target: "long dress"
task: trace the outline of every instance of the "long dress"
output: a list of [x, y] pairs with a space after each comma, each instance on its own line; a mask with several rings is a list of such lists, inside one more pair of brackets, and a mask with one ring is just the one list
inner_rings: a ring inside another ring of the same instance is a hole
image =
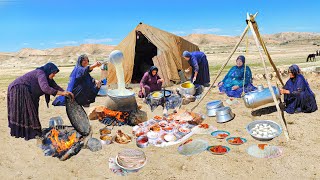
[[[243, 83], [245, 83], [244, 86], [244, 92], [246, 93], [258, 89], [252, 85], [252, 75], [251, 70], [247, 65], [246, 70], [245, 78], [244, 79], [244, 74], [245, 66], [244, 65], [240, 67], [236, 66], [234, 66], [232, 67], [224, 78], [221, 82], [223, 82], [223, 86], [219, 87], [220, 92], [223, 92], [227, 94], [227, 96], [232, 97], [240, 98], [243, 91]], [[240, 87], [236, 90], [232, 90], [233, 85], [234, 86], [238, 86]]]
[[[67, 86], [67, 91], [71, 92], [74, 94], [75, 100], [79, 105], [88, 105], [91, 103], [95, 102], [95, 99], [100, 89], [100, 88], [96, 87], [95, 79], [91, 77], [90, 72], [92, 71], [89, 66], [85, 67], [82, 67], [80, 61], [81, 63], [81, 59], [79, 57], [77, 64], [73, 70], [70, 76], [68, 87]], [[52, 104], [55, 106], [64, 106], [65, 104], [65, 98], [64, 96], [60, 96], [56, 98]]]
[[297, 77], [296, 78], [290, 79], [285, 83], [284, 89], [290, 90], [290, 94], [285, 94], [284, 97], [284, 101], [286, 105], [286, 107], [285, 111], [288, 113], [292, 114], [296, 112], [300, 112], [309, 113], [316, 111], [318, 109], [314, 93], [312, 91], [310, 88], [308, 83], [303, 76], [303, 75], [299, 74], [295, 76]]
[[194, 51], [196, 52], [191, 52], [191, 56], [189, 60], [188, 61], [189, 64], [192, 68], [191, 82], [193, 80], [195, 72], [199, 72], [198, 73], [195, 83], [194, 81], [194, 84], [202, 85], [205, 85], [210, 83], [210, 80], [209, 67], [206, 55], [202, 52], [198, 51]]
[[18, 78], [11, 83], [8, 88], [7, 100], [8, 116], [8, 125], [11, 130], [10, 132], [11, 136], [18, 138], [25, 138], [25, 140], [33, 139], [37, 136], [41, 136], [42, 135], [38, 109], [39, 109], [39, 97], [45, 94], [54, 96], [57, 94], [58, 90], [63, 91], [63, 89], [59, 86], [52, 80], [50, 82], [50, 86], [47, 77], [44, 71], [36, 69]]
[[[161, 79], [157, 73], [155, 76], [150, 75], [149, 71], [145, 73], [140, 82], [140, 86], [139, 97], [142, 98], [147, 97], [151, 92], [156, 91], [160, 91], [162, 86], [162, 82], [159, 80]], [[143, 87], [145, 90], [145, 94], [143, 94], [142, 89]]]

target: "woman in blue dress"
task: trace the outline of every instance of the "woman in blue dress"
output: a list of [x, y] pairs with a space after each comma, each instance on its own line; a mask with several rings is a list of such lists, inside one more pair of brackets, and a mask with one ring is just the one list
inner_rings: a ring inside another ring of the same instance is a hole
[[[183, 54], [184, 59], [188, 61], [189, 64], [192, 68], [192, 73], [191, 80], [194, 84], [198, 85], [202, 85], [208, 88], [210, 81], [209, 67], [208, 62], [206, 56], [203, 52], [197, 51], [192, 52], [184, 51]], [[190, 66], [186, 71], [186, 72], [190, 71]]]
[[[89, 66], [89, 58], [85, 55], [81, 55], [78, 59], [77, 64], [74, 68], [70, 76], [69, 85], [68, 83], [67, 91], [73, 92], [76, 102], [80, 105], [87, 107], [92, 103], [95, 102], [95, 99], [100, 89], [101, 85], [101, 81], [95, 80], [95, 79], [91, 77], [90, 72], [95, 68], [101, 66], [101, 63], [97, 61], [92, 65]], [[65, 104], [65, 97], [61, 96], [56, 98], [52, 104], [55, 106], [64, 106]]]
[[[229, 71], [222, 81], [218, 83], [219, 89], [221, 93], [226, 93], [228, 97], [233, 97], [240, 98], [242, 94], [244, 87], [244, 92], [246, 93], [252, 91], [256, 89], [257, 88], [252, 85], [252, 76], [251, 69], [247, 66], [245, 66], [245, 58], [243, 55], [239, 55], [236, 61], [236, 66], [233, 66]], [[244, 75], [245, 72], [245, 77]]]
[[286, 112], [290, 114], [302, 112], [306, 113], [310, 113], [315, 111], [318, 109], [315, 97], [315, 95], [310, 88], [310, 87], [304, 76], [300, 74], [300, 71], [298, 66], [297, 65], [293, 65], [289, 67], [289, 72], [290, 78], [286, 83], [283, 89], [280, 89], [280, 94], [284, 94], [285, 110]]

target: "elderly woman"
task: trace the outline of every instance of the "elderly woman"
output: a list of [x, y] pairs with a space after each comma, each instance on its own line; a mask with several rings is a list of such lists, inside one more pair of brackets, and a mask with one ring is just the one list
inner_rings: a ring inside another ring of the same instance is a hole
[[206, 56], [203, 52], [198, 51], [192, 52], [184, 51], [183, 54], [184, 59], [187, 60], [190, 66], [186, 71], [187, 72], [191, 71], [190, 70], [191, 67], [192, 69], [192, 71], [191, 80], [189, 80], [195, 84], [202, 85], [206, 87], [208, 87], [210, 82], [209, 68], [208, 63]]
[[219, 89], [221, 93], [226, 93], [228, 97], [233, 97], [240, 98], [244, 89], [245, 94], [246, 93], [252, 91], [256, 89], [257, 88], [252, 85], [252, 75], [251, 70], [247, 65], [245, 68], [245, 58], [242, 54], [237, 58], [236, 62], [236, 66], [233, 66], [229, 71], [222, 81], [218, 83]]
[[[95, 99], [98, 93], [101, 86], [101, 81], [98, 81], [91, 77], [90, 72], [95, 68], [101, 66], [101, 62], [95, 62], [93, 65], [89, 66], [89, 58], [85, 55], [81, 55], [78, 59], [77, 63], [72, 72], [70, 76], [69, 85], [68, 83], [67, 91], [71, 91], [74, 94], [76, 102], [80, 105], [84, 106], [85, 107], [89, 107], [90, 103], [96, 102], [95, 101]], [[57, 97], [53, 103], [54, 106], [64, 106], [65, 104], [65, 98], [63, 97]]]
[[33, 139], [37, 136], [42, 136], [41, 125], [39, 119], [39, 97], [45, 94], [45, 99], [48, 107], [49, 107], [50, 95], [56, 95], [69, 96], [73, 97], [72, 93], [64, 91], [61, 87], [57, 85], [53, 79], [55, 75], [60, 71], [57, 66], [52, 63], [48, 63], [43, 66], [36, 69], [18, 78], [11, 83], [8, 88], [7, 98], [8, 118], [9, 127], [11, 130], [11, 136], [18, 138], [25, 138], [25, 140]]
[[290, 78], [286, 83], [283, 89], [280, 90], [280, 93], [284, 95], [285, 111], [290, 114], [302, 112], [306, 113], [310, 113], [315, 111], [318, 109], [314, 94], [310, 88], [310, 87], [304, 76], [300, 74], [300, 71], [298, 66], [297, 65], [293, 65], [289, 67], [289, 72]]
[[148, 96], [148, 94], [149, 94], [154, 91], [160, 91], [162, 86], [163, 81], [164, 82], [163, 78], [162, 80], [158, 74], [158, 69], [156, 66], [152, 66], [147, 73], [146, 71], [140, 82], [140, 86], [141, 90], [139, 92], [139, 96], [140, 98], [144, 98]]

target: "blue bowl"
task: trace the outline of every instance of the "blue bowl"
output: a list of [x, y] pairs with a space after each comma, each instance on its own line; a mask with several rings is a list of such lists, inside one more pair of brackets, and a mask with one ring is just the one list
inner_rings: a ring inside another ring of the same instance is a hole
[[216, 147], [214, 146], [209, 146], [208, 148], [207, 146], [207, 151], [208, 151], [213, 154], [218, 155], [222, 155], [228, 153], [230, 150], [230, 148], [226, 146], [221, 146], [227, 149], [227, 152], [223, 153], [216, 153], [211, 151], [210, 148], [212, 147]]
[[[237, 137], [230, 137], [225, 140], [230, 144], [233, 145], [241, 145], [241, 144], [231, 143], [228, 141], [230, 140], [232, 140]], [[240, 137], [243, 142], [242, 145], [243, 144], [247, 142], [248, 141], [244, 138], [242, 138]]]
[[220, 139], [224, 139], [225, 138], [221, 138], [217, 137], [219, 133], [220, 134], [227, 134], [229, 137], [230, 133], [231, 132], [220, 130], [219, 130], [212, 132], [211, 135], [216, 138]]

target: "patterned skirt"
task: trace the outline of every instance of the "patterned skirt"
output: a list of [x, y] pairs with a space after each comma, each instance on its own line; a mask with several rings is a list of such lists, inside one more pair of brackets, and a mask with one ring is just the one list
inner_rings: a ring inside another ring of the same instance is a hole
[[14, 85], [13, 87], [9, 86], [8, 91], [7, 97], [8, 119], [9, 126], [11, 135], [17, 138], [25, 138], [25, 140], [33, 139], [37, 136], [41, 136], [41, 125], [39, 120], [38, 111], [38, 100], [32, 99], [31, 93], [29, 91], [27, 86], [23, 85]]

